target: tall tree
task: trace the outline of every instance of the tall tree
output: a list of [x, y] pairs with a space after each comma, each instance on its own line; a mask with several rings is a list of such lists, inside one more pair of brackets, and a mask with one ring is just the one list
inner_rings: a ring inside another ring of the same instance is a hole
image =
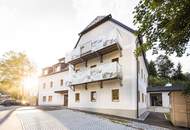
[[186, 78], [184, 74], [182, 72], [182, 66], [179, 62], [177, 66], [177, 67], [174, 71], [172, 78], [175, 80], [185, 80]]
[[5, 53], [0, 61], [0, 91], [6, 93], [7, 93], [15, 97], [15, 98], [18, 97], [21, 91], [21, 85], [23, 78], [29, 75], [30, 75], [30, 73], [34, 71], [34, 67], [30, 60], [28, 58], [26, 54], [22, 53], [18, 53], [11, 51], [6, 53]]
[[167, 55], [161, 55], [157, 57], [156, 62], [158, 69], [158, 71], [159, 77], [164, 78], [170, 79], [173, 69], [174, 64], [172, 62]]
[[134, 22], [138, 27], [138, 34], [145, 36], [146, 40], [145, 42], [139, 50], [145, 50], [153, 48], [153, 50], [164, 50], [166, 54], [173, 54], [174, 52], [178, 55], [176, 56], [181, 56], [185, 53], [188, 43], [190, 39], [190, 0], [140, 0], [139, 4], [135, 7], [134, 15]]
[[157, 76], [157, 72], [155, 63], [153, 63], [155, 62], [151, 60], [149, 64], [148, 65], [149, 75], [155, 77]]

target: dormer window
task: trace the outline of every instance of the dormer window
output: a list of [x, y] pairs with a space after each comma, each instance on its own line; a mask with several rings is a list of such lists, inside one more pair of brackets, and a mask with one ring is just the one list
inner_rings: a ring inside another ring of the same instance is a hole
[[55, 72], [59, 72], [61, 69], [60, 65], [55, 67]]

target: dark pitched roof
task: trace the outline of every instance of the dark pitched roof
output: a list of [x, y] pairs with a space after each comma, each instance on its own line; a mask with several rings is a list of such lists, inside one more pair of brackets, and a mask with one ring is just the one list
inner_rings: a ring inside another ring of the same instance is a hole
[[[110, 14], [106, 16], [97, 16], [87, 27], [86, 26], [84, 30], [79, 33], [79, 37], [77, 42], [74, 48], [76, 48], [83, 34], [84, 34], [98, 26], [105, 22], [109, 20], [118, 25], [122, 27], [130, 32], [135, 34], [137, 31], [129, 27], [118, 21], [114, 19], [113, 19], [111, 14]], [[145, 65], [147, 69], [148, 72], [148, 64], [145, 53], [143, 51], [143, 58], [145, 61]], [[140, 38], [140, 44], [142, 44], [142, 39], [141, 37], [137, 37]]]
[[174, 85], [172, 86], [161, 86], [149, 87], [147, 88], [147, 92], [165, 92], [178, 91], [183, 91], [185, 88], [185, 86], [179, 85]]
[[133, 29], [129, 27], [114, 19], [113, 19], [111, 14], [110, 14], [106, 16], [98, 16], [86, 27], [84, 27], [86, 28], [82, 30], [79, 34], [80, 35], [84, 34], [98, 26], [103, 23], [109, 20], [119, 25], [129, 31], [133, 33], [135, 33], [135, 29], [134, 31]]

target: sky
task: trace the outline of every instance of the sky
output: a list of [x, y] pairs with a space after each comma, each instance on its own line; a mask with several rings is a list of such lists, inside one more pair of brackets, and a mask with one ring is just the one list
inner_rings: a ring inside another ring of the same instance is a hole
[[[0, 0], [0, 45], [1, 43], [0, 52], [0, 56], [4, 53], [11, 50], [25, 52], [33, 62], [37, 66], [39, 70], [44, 67], [49, 66], [56, 63], [58, 59], [64, 57], [66, 53], [72, 50], [77, 41], [78, 37], [78, 33], [86, 27], [96, 16], [101, 15], [105, 15], [112, 14], [113, 18], [114, 18], [128, 26], [134, 29], [136, 29], [133, 23], [133, 13], [134, 7], [138, 4], [139, 0], [74, 0]], [[190, 57], [185, 56], [181, 58], [176, 58], [174, 55], [170, 58], [176, 63], [181, 62], [183, 67], [183, 72], [190, 72], [190, 68], [189, 65], [190, 61]], [[147, 60], [155, 60], [156, 56], [152, 56], [151, 52], [147, 52]]]

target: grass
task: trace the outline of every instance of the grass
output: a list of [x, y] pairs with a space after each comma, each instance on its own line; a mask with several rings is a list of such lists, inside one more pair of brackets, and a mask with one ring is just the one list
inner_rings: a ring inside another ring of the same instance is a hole
[[167, 120], [171, 121], [171, 118], [170, 113], [164, 113], [165, 116]]

